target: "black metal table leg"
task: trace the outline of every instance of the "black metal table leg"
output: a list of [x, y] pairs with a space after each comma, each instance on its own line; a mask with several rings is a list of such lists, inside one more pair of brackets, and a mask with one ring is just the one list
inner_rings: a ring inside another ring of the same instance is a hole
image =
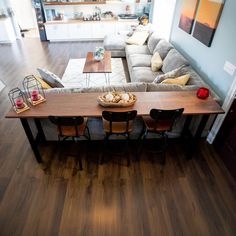
[[27, 119], [23, 118], [20, 119], [23, 127], [25, 131], [27, 137], [30, 143], [32, 149], [34, 153], [36, 159], [38, 163], [42, 163], [42, 159], [40, 153], [38, 149], [36, 140], [34, 138], [29, 125]]
[[37, 140], [38, 140], [43, 143], [46, 143], [46, 139], [45, 136], [41, 123], [39, 119], [34, 119], [35, 124], [37, 128], [38, 133], [37, 136]]
[[200, 122], [196, 132], [194, 136], [191, 140], [191, 142], [189, 146], [189, 149], [187, 154], [187, 158], [190, 159], [194, 153], [195, 149], [196, 150], [198, 143], [199, 138], [200, 138], [203, 131], [209, 118], [209, 115], [203, 115]]
[[194, 116], [190, 115], [188, 116], [187, 116], [185, 121], [182, 133], [181, 132], [181, 137], [184, 138], [186, 136], [190, 136], [190, 133], [189, 128], [193, 117]]

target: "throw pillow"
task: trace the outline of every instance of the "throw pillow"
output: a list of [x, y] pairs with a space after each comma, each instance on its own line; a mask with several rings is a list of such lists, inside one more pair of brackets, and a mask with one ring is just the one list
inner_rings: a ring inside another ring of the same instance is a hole
[[156, 72], [157, 71], [162, 67], [163, 63], [163, 62], [158, 52], [154, 53], [154, 54], [151, 59], [151, 67], [152, 71]]
[[60, 78], [51, 72], [48, 71], [44, 69], [39, 68], [37, 69], [43, 80], [53, 88], [60, 88], [64, 87], [64, 86]]
[[181, 72], [182, 66], [169, 72], [164, 74], [159, 75], [154, 79], [153, 83], [160, 83], [166, 79], [171, 78], [175, 78], [182, 75]]
[[165, 79], [165, 80], [160, 83], [162, 84], [169, 84], [182, 85], [182, 86], [186, 85], [190, 77], [190, 75], [188, 74], [186, 75], [185, 75], [172, 79]]
[[38, 76], [35, 76], [35, 78], [36, 78], [39, 83], [40, 81], [40, 85], [41, 84], [43, 89], [48, 89], [53, 88], [51, 86]]
[[145, 43], [149, 35], [150, 34], [146, 31], [135, 31], [131, 37], [126, 40], [126, 42], [127, 44], [142, 45]]

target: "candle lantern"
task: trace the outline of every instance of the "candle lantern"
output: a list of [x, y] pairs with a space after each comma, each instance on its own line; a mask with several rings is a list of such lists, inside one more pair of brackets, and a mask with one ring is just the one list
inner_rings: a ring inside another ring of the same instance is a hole
[[34, 106], [46, 101], [45, 96], [45, 94], [41, 84], [33, 75], [28, 75], [30, 76], [26, 76], [23, 81], [23, 86], [26, 93], [27, 100]]
[[18, 88], [15, 88], [9, 91], [8, 95], [11, 102], [13, 109], [17, 112], [15, 113], [20, 113], [29, 109], [29, 106], [27, 105], [27, 101], [25, 96], [23, 92], [17, 87]]

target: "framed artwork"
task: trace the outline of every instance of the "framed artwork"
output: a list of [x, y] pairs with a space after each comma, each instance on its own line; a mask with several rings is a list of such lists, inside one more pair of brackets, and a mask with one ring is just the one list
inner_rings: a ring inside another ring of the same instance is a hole
[[186, 32], [190, 34], [191, 34], [192, 29], [195, 17], [196, 16], [196, 12], [199, 0], [183, 0], [182, 3], [182, 9], [179, 23], [179, 27]]
[[198, 12], [194, 29], [193, 33], [193, 37], [194, 37], [207, 46], [210, 47], [216, 30], [225, 1], [223, 0], [201, 0]]

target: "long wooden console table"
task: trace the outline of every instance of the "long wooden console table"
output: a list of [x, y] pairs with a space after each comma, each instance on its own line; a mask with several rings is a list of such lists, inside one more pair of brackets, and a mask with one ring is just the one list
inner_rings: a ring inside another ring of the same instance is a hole
[[[152, 108], [167, 109], [184, 108], [184, 113], [182, 114], [187, 116], [184, 127], [183, 133], [186, 133], [191, 122], [192, 116], [197, 115], [203, 115], [193, 140], [196, 140], [200, 137], [208, 119], [210, 114], [222, 114], [224, 111], [217, 102], [210, 97], [204, 100], [200, 99], [196, 97], [196, 91], [170, 91], [166, 92], [133, 92], [137, 97], [137, 101], [133, 106], [125, 108], [104, 108], [97, 103], [97, 97], [102, 93], [78, 93], [64, 94], [50, 93], [46, 95], [46, 102], [34, 107], [29, 110], [19, 114], [15, 113], [12, 108], [6, 115], [5, 118], [19, 118], [21, 122], [38, 162], [43, 162], [38, 148], [38, 143], [41, 141], [46, 141], [46, 140], [39, 118], [48, 118], [49, 115], [62, 116], [78, 116], [97, 117], [101, 117], [103, 110], [124, 111], [134, 109], [138, 111], [138, 115], [148, 115]], [[35, 139], [27, 120], [29, 118], [33, 118], [35, 122], [38, 132], [38, 133]]]

